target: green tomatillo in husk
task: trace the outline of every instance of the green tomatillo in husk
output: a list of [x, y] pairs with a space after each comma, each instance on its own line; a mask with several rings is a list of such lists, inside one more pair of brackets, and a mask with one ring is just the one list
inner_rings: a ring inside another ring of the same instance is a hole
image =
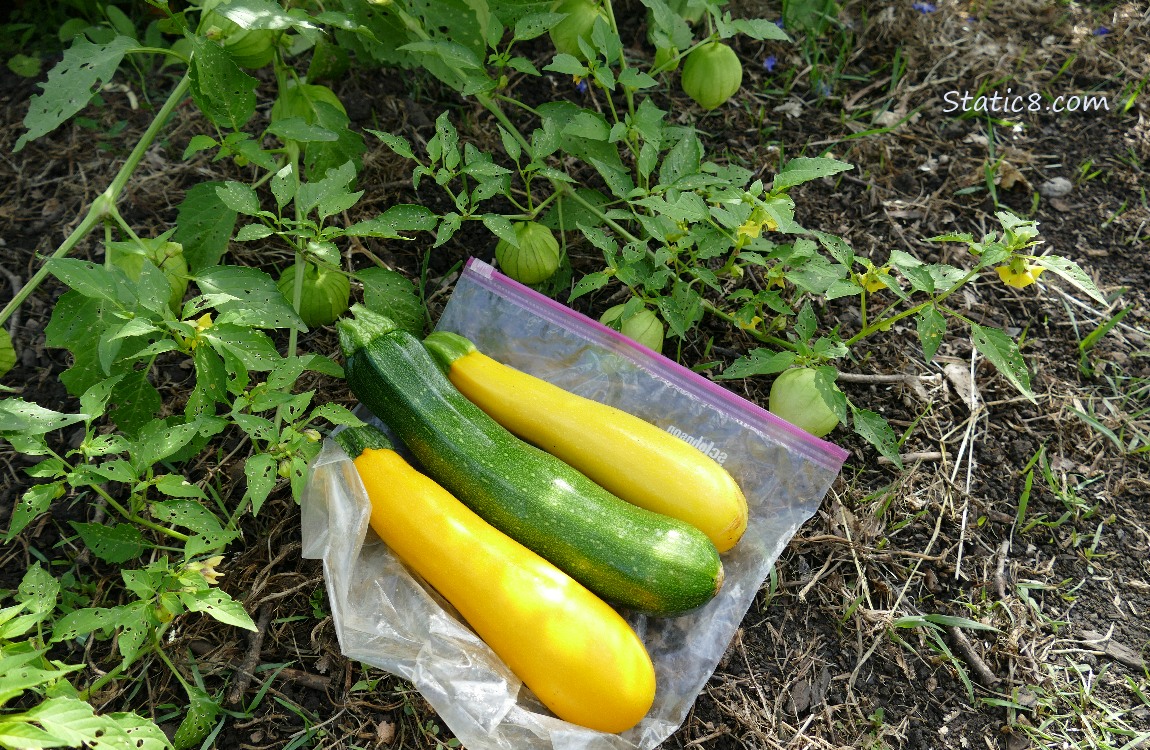
[[496, 244], [495, 255], [500, 270], [513, 279], [525, 284], [537, 284], [549, 279], [557, 270], [560, 263], [560, 249], [558, 241], [549, 228], [537, 222], [518, 222], [513, 227], [518, 247], [503, 239]]
[[168, 282], [170, 289], [169, 306], [174, 312], [178, 312], [189, 284], [189, 271], [181, 243], [167, 241], [171, 231], [158, 238], [147, 238], [137, 241], [108, 242], [106, 249], [108, 257], [111, 263], [122, 270], [133, 281], [139, 281], [146, 261], [157, 267], [164, 275]]
[[[323, 268], [306, 262], [299, 311], [300, 317], [309, 328], [331, 324], [348, 310], [350, 302], [350, 281], [348, 276], [340, 271]], [[289, 302], [293, 300], [298, 265], [294, 264], [286, 268], [277, 283], [277, 287]]]
[[270, 29], [245, 29], [213, 9], [220, 7], [226, 3], [213, 3], [206, 7], [200, 26], [202, 33], [209, 38], [220, 42], [231, 58], [240, 66], [252, 69], [264, 67], [272, 61], [278, 41], [279, 33]]
[[743, 74], [741, 62], [732, 48], [720, 42], [709, 42], [695, 49], [687, 56], [683, 66], [681, 80], [682, 90], [705, 110], [712, 110], [729, 100], [740, 88]]
[[609, 308], [600, 318], [600, 322], [613, 328], [617, 328], [624, 335], [642, 345], [656, 352], [661, 353], [665, 332], [664, 324], [653, 311], [644, 308], [619, 323], [625, 305], [620, 304]]
[[579, 45], [579, 38], [590, 43], [596, 18], [607, 20], [606, 14], [599, 3], [592, 0], [562, 0], [554, 6], [554, 12], [568, 14], [565, 18], [556, 24], [549, 33], [557, 52], [568, 54], [580, 59], [586, 59]]
[[[820, 392], [816, 383], [817, 369], [796, 367], [786, 370], [775, 379], [769, 395], [769, 410], [777, 416], [817, 437], [823, 437], [832, 431], [839, 423], [839, 418]], [[838, 391], [837, 387], [832, 384], [833, 390]]]

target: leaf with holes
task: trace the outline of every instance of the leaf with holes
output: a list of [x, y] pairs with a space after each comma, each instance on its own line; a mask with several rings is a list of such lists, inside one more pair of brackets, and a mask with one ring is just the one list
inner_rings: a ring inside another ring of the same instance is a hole
[[917, 317], [917, 328], [925, 362], [930, 362], [941, 344], [946, 328], [946, 319], [933, 305], [929, 305], [920, 311]]
[[200, 36], [191, 36], [192, 56], [188, 71], [191, 83], [190, 90], [195, 103], [214, 124], [239, 131], [255, 113], [256, 97], [254, 92], [259, 81], [245, 73], [219, 43]]
[[826, 157], [798, 157], [787, 162], [776, 176], [772, 185], [774, 191], [783, 190], [817, 179], [834, 175], [854, 168], [853, 164]]
[[63, 495], [64, 491], [62, 480], [46, 484], [35, 485], [27, 490], [23, 495], [13, 511], [5, 541], [10, 541], [30, 523], [47, 510], [53, 500]]
[[13, 151], [20, 151], [25, 144], [50, 132], [87, 106], [93, 95], [103, 83], [111, 80], [125, 54], [136, 45], [135, 40], [124, 36], [117, 36], [105, 45], [92, 44], [81, 34], [65, 53], [61, 62], [49, 71], [47, 81], [41, 85], [44, 94], [32, 95], [24, 124], [29, 129], [17, 141]]
[[852, 414], [854, 431], [877, 449], [881, 455], [889, 459], [895, 465], [902, 469], [902, 463], [896, 435], [885, 418], [872, 411], [858, 408], [848, 402]]
[[[44, 652], [35, 650], [19, 651], [25, 644], [18, 644], [11, 649], [6, 656], [0, 658], [0, 706], [29, 689], [55, 682], [69, 673], [82, 669], [82, 665], [73, 665], [55, 668], [46, 660], [41, 658]], [[22, 745], [5, 744], [2, 732], [0, 733], [0, 747], [26, 747]], [[32, 662], [39, 662], [35, 666]], [[12, 718], [6, 715], [5, 719]]]
[[113, 399], [115, 406], [110, 415], [112, 420], [121, 431], [132, 436], [159, 411], [163, 404], [162, 397], [150, 381], [146, 370], [129, 370], [117, 384], [113, 393]]
[[293, 328], [305, 331], [306, 326], [280, 292], [275, 282], [267, 273], [254, 268], [226, 265], [221, 265], [201, 270], [194, 278], [208, 305], [214, 306], [221, 314], [219, 322], [261, 328]]
[[971, 322], [971, 338], [974, 345], [1019, 392], [1034, 404], [1036, 399], [1031, 389], [1029, 376], [1025, 362], [1017, 345], [1001, 330], [981, 326]]
[[[38, 726], [54, 738], [53, 746], [62, 745], [74, 747], [86, 744], [96, 747], [125, 748], [136, 747], [127, 733], [114, 721], [105, 716], [96, 715], [91, 705], [76, 698], [64, 696], [55, 696], [47, 699], [35, 707], [15, 717]], [[11, 745], [15, 747], [30, 747], [27, 745]]]
[[225, 592], [217, 588], [209, 588], [201, 591], [190, 592], [184, 591], [180, 593], [180, 599], [189, 611], [206, 613], [220, 622], [256, 632], [256, 626], [241, 604]]
[[218, 702], [202, 689], [185, 683], [184, 687], [188, 693], [189, 701], [188, 711], [178, 728], [173, 737], [172, 742], [176, 750], [186, 750], [200, 745], [208, 735], [216, 719], [222, 710]]
[[95, 523], [82, 523], [73, 521], [69, 523], [80, 536], [88, 548], [100, 559], [116, 564], [125, 562], [138, 556], [149, 546], [139, 529], [131, 524], [121, 523], [111, 526]]
[[783, 372], [794, 364], [796, 356], [793, 352], [787, 351], [775, 352], [769, 349], [760, 347], [750, 351], [747, 355], [736, 360], [719, 375], [717, 379], [728, 379], [743, 378], [758, 375], [768, 375]]
[[225, 183], [217, 182], [201, 182], [189, 189], [178, 207], [177, 229], [173, 239], [182, 245], [190, 272], [194, 273], [217, 264], [225, 253], [238, 216], [236, 211], [227, 207], [215, 191]]
[[275, 486], [278, 466], [276, 459], [267, 453], [258, 453], [249, 457], [245, 463], [244, 470], [247, 483], [246, 497], [250, 500], [253, 515], [258, 514], [260, 508]]

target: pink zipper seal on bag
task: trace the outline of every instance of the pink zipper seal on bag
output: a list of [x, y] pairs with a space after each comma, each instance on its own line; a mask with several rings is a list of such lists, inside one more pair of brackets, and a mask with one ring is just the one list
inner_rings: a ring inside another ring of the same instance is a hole
[[463, 274], [482, 287], [502, 297], [510, 298], [550, 322], [575, 333], [585, 332], [589, 338], [612, 342], [614, 350], [626, 355], [645, 370], [685, 391], [689, 392], [700, 401], [718, 409], [728, 416], [750, 426], [756, 421], [769, 426], [768, 433], [783, 432], [790, 438], [789, 443], [817, 462], [837, 472], [850, 454], [842, 447], [814, 436], [701, 375], [636, 342], [620, 333], [501, 273], [489, 264], [471, 256], [466, 263]]

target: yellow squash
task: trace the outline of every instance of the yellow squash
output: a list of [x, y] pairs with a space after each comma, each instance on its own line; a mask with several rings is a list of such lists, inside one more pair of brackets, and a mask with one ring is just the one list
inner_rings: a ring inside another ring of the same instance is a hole
[[566, 721], [603, 732], [618, 733], [635, 726], [651, 708], [656, 690], [653, 663], [637, 634], [617, 612], [558, 568], [492, 527], [435, 482], [412, 468], [374, 427], [348, 428], [335, 437], [353, 459], [372, 505], [371, 525], [388, 547], [450, 602], [479, 636], [551, 711]]
[[730, 550], [745, 532], [748, 514], [747, 501], [736, 481], [717, 461], [683, 440], [627, 412], [572, 393], [499, 362], [479, 352], [469, 340], [450, 332], [435, 332], [423, 342], [445, 369], [449, 379], [464, 395], [512, 433], [565, 461], [613, 494], [640, 507], [679, 519], [700, 529], [721, 553]]

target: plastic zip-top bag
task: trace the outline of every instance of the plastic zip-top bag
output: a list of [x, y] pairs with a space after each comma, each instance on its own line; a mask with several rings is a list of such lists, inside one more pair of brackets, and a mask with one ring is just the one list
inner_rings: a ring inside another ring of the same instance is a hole
[[[844, 450], [804, 432], [699, 375], [472, 259], [458, 281], [436, 328], [465, 336], [489, 357], [576, 393], [630, 412], [687, 441], [722, 464], [740, 484], [749, 504], [748, 528], [739, 543], [722, 557], [726, 580], [717, 596], [704, 606], [679, 617], [663, 618], [624, 613], [646, 646], [655, 667], [657, 688], [654, 706], [637, 726], [617, 736], [583, 728], [554, 717], [430, 587], [423, 586], [368, 528], [369, 504], [353, 463], [330, 439], [315, 461], [302, 503], [303, 555], [321, 559], [334, 623], [343, 654], [410, 680], [468, 750], [651, 750], [678, 729], [731, 641], [777, 557], [801, 525], [813, 515], [847, 457]], [[529, 648], [531, 633], [522, 634]]]

